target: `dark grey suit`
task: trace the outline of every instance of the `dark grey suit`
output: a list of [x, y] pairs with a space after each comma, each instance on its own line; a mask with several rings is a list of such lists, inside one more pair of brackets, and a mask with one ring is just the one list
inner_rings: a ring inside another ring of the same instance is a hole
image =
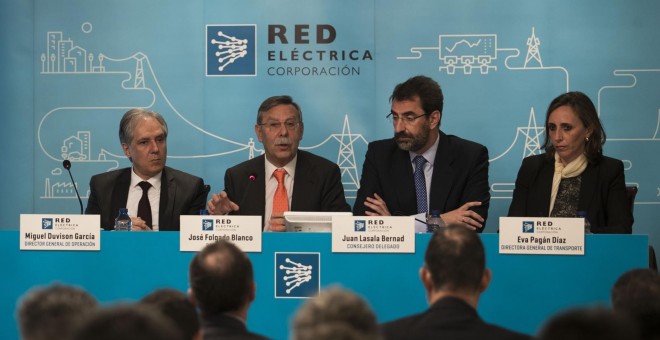
[[[202, 179], [198, 177], [165, 166], [162, 173], [161, 182], [159, 212], [159, 231], [180, 231], [180, 215], [198, 215], [201, 209], [205, 208], [207, 193]], [[131, 167], [92, 176], [90, 183], [90, 194], [85, 214], [101, 214], [101, 226], [105, 229], [114, 229], [114, 220], [120, 208], [126, 208], [131, 177]]]
[[[294, 182], [290, 211], [297, 211], [351, 212], [350, 206], [346, 203], [339, 168], [335, 163], [305, 151], [298, 150]], [[263, 155], [233, 166], [226, 171], [224, 180], [225, 184], [225, 191], [230, 199], [240, 206], [240, 210], [231, 214], [246, 215], [262, 215], [262, 223], [265, 213], [265, 186], [267, 178], [265, 171], [265, 156]], [[250, 175], [257, 176], [254, 181], [249, 180]]]
[[[587, 211], [587, 218], [591, 225], [591, 233], [632, 233], [633, 217], [626, 196], [623, 163], [619, 160], [603, 156], [597, 163], [589, 163], [582, 175], [578, 207], [577, 211]], [[514, 192], [508, 215], [518, 217], [548, 217], [554, 171], [554, 158], [550, 158], [547, 154], [541, 154], [528, 157], [524, 159], [517, 176]]]
[[[438, 147], [435, 158], [430, 191], [429, 211], [438, 210], [442, 213], [454, 210], [471, 201], [481, 201], [482, 205], [471, 209], [487, 220], [490, 196], [488, 182], [488, 151], [484, 146], [452, 135], [447, 135], [440, 131]], [[401, 150], [393, 138], [369, 143], [362, 171], [360, 186], [353, 210], [355, 215], [365, 215], [366, 207], [364, 203], [367, 197], [373, 197], [375, 192], [384, 199], [391, 215], [413, 215], [417, 214], [416, 198], [412, 166], [408, 151]]]
[[491, 340], [529, 340], [530, 336], [505, 329], [501, 327], [485, 323], [479, 316], [474, 308], [458, 298], [447, 297], [437, 301], [428, 309], [422, 313], [400, 319], [383, 324], [381, 329], [385, 340], [406, 339], [443, 339], [466, 340], [478, 339]]
[[241, 321], [231, 316], [225, 315], [218, 315], [210, 317], [202, 317], [202, 328], [204, 340], [236, 339], [257, 340], [267, 340], [267, 338], [258, 334], [249, 332], [245, 324]]

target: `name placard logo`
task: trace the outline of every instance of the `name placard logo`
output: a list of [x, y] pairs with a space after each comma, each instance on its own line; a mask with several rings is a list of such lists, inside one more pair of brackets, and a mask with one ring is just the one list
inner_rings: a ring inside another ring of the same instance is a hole
[[523, 221], [522, 224], [522, 229], [523, 233], [534, 233], [534, 222], [532, 221]]
[[210, 219], [203, 219], [202, 222], [202, 230], [205, 231], [212, 231], [213, 229], [214, 224], [214, 220]]
[[41, 225], [43, 230], [52, 230], [53, 228], [53, 219], [51, 218], [42, 218], [42, 223]]
[[357, 232], [365, 232], [366, 230], [366, 221], [364, 220], [356, 220], [354, 224], [354, 230]]

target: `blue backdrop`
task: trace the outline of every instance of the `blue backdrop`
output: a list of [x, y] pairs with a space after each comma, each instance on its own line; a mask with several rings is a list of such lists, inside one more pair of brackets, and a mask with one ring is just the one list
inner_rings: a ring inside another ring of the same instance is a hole
[[659, 169], [660, 66], [657, 56], [660, 43], [660, 2], [611, 0], [605, 7], [597, 0], [559, 1], [441, 1], [433, 0], [311, 1], [261, 0], [232, 1], [116, 0], [0, 1], [0, 70], [2, 183], [5, 189], [0, 206], [0, 229], [17, 229], [19, 213], [76, 213], [78, 207], [68, 174], [61, 169], [62, 159], [72, 160], [75, 179], [82, 196], [88, 197], [88, 180], [93, 174], [129, 165], [121, 150], [117, 135], [118, 118], [130, 107], [146, 107], [164, 114], [170, 126], [168, 165], [201, 176], [219, 192], [226, 168], [263, 152], [253, 130], [258, 104], [267, 96], [290, 93], [301, 105], [306, 127], [302, 147], [339, 163], [350, 204], [355, 195], [367, 142], [392, 136], [392, 129], [384, 117], [389, 109], [388, 97], [394, 85], [416, 74], [430, 75], [442, 84], [446, 99], [441, 129], [486, 145], [490, 153], [491, 217], [486, 231], [494, 232], [498, 215], [506, 215], [518, 166], [524, 156], [539, 153], [545, 110], [551, 99], [568, 90], [582, 90], [596, 102], [608, 135], [605, 154], [624, 160], [627, 184], [640, 187], [635, 207], [635, 233], [649, 234], [651, 243], [660, 248], [657, 212], [660, 202]]

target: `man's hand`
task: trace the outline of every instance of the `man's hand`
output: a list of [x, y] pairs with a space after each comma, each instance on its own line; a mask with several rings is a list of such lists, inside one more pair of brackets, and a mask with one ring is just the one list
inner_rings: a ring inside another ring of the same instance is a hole
[[269, 230], [273, 232], [285, 232], [286, 230], [283, 214], [272, 214], [270, 220], [270, 228]]
[[225, 215], [233, 211], [239, 210], [239, 206], [235, 203], [229, 199], [225, 191], [223, 191], [218, 194], [213, 194], [211, 200], [208, 201], [207, 205], [209, 214], [214, 215]]
[[367, 197], [364, 203], [366, 207], [372, 210], [372, 211], [365, 210], [365, 214], [369, 216], [391, 216], [391, 215], [384, 200], [376, 193], [374, 193], [374, 197]]
[[152, 229], [147, 226], [145, 221], [143, 220], [139, 217], [131, 217], [132, 227], [131, 225], [131, 230], [134, 231], [152, 231]]
[[468, 202], [463, 205], [457, 209], [446, 213], [441, 215], [442, 220], [448, 225], [456, 224], [464, 226], [472, 230], [483, 228], [483, 224], [484, 220], [480, 215], [473, 211], [468, 209], [472, 207], [481, 205], [482, 202], [475, 201], [471, 202]]

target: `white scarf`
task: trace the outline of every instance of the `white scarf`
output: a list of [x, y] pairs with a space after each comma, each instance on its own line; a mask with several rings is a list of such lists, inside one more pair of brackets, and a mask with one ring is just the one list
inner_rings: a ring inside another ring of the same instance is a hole
[[575, 177], [581, 175], [586, 168], [588, 164], [587, 157], [583, 154], [579, 155], [577, 158], [565, 166], [562, 163], [557, 152], [556, 151], [554, 155], [555, 159], [555, 167], [552, 185], [551, 197], [549, 214], [552, 212], [559, 187], [562, 178], [570, 178]]

